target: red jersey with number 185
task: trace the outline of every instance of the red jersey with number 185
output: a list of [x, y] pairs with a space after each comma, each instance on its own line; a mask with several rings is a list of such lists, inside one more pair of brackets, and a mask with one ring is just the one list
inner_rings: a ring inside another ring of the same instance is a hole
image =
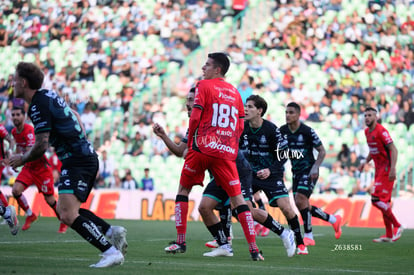
[[[16, 147], [20, 147], [23, 149], [23, 153], [24, 153], [29, 150], [26, 148], [34, 146], [35, 142], [35, 137], [34, 130], [33, 126], [32, 126], [28, 124], [24, 124], [24, 126], [23, 130], [19, 133], [18, 133], [16, 128], [12, 128], [12, 134], [14, 138], [16, 143]], [[32, 169], [36, 169], [38, 167], [43, 167], [47, 165], [48, 165], [47, 159], [46, 158], [44, 154], [43, 157], [34, 161], [26, 163], [25, 166]]]
[[382, 175], [388, 175], [390, 170], [390, 151], [385, 147], [389, 144], [394, 143], [389, 133], [381, 124], [377, 123], [377, 124], [374, 130], [370, 132], [368, 127], [365, 129], [365, 133], [369, 149], [370, 154], [375, 164], [375, 177]]
[[229, 160], [235, 160], [238, 152], [238, 148], [239, 138], [243, 130], [244, 106], [240, 95], [237, 89], [222, 78], [209, 79], [202, 80], [197, 83], [194, 102], [194, 108], [201, 108], [203, 112], [200, 123], [194, 133], [193, 146], [202, 153], [217, 158]]

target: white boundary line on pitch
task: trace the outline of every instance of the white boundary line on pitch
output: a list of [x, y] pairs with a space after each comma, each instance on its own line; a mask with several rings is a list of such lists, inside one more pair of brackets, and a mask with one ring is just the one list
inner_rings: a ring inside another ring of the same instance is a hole
[[[202, 262], [192, 263], [186, 262], [184, 266], [197, 267], [204, 266], [214, 268], [214, 269], [222, 267], [243, 267], [247, 270], [253, 268], [262, 272], [267, 271], [292, 271], [292, 270], [305, 272], [332, 273], [344, 272], [349, 273], [377, 274], [410, 274], [408, 273], [394, 272], [374, 271], [364, 270], [342, 269], [330, 269], [316, 268], [298, 267], [288, 266], [284, 267], [278, 266], [263, 266], [259, 264], [257, 265], [248, 264], [244, 265], [219, 262]], [[63, 258], [67, 261], [82, 262], [93, 262], [93, 259], [77, 258], [68, 258], [62, 254], [62, 257], [43, 257], [37, 256], [33, 257], [23, 256], [12, 256], [7, 254], [2, 256], [2, 258], [9, 259], [20, 259], [22, 260], [27, 259], [52, 260], [50, 261], [59, 260]], [[127, 256], [127, 259], [124, 263], [124, 265], [133, 264], [141, 264], [150, 265], [154, 264], [165, 265], [165, 264], [178, 266], [183, 267], [183, 263], [179, 263], [172, 261], [171, 262], [165, 261], [151, 261], [129, 260]]]

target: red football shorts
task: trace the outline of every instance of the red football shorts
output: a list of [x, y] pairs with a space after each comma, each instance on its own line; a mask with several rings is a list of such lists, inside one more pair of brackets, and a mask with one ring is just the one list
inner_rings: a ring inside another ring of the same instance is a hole
[[22, 182], [26, 189], [34, 183], [37, 187], [39, 192], [48, 195], [54, 195], [54, 182], [53, 173], [50, 167], [36, 167], [36, 170], [24, 166], [16, 179], [16, 181]]
[[379, 198], [380, 200], [381, 201], [386, 202], [390, 202], [391, 200], [394, 182], [395, 181], [390, 181], [388, 175], [382, 175], [375, 178], [374, 190], [372, 194], [371, 195]]
[[180, 185], [190, 190], [195, 185], [199, 185], [203, 186], [204, 175], [206, 170], [210, 170], [213, 175], [217, 185], [224, 189], [229, 196], [233, 197], [241, 194], [241, 189], [239, 177], [235, 161], [214, 158], [196, 151], [190, 149], [187, 154], [180, 178]]

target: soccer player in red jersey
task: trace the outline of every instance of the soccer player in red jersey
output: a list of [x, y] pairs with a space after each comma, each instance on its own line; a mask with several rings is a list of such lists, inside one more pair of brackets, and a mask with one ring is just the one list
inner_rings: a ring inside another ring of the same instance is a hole
[[[365, 130], [365, 134], [369, 149], [369, 153], [366, 159], [366, 162], [373, 160], [375, 164], [375, 179], [374, 190], [371, 194], [371, 198], [373, 206], [379, 209], [382, 213], [386, 231], [386, 234], [372, 241], [377, 242], [392, 242], [396, 241], [402, 236], [403, 228], [394, 215], [391, 208], [391, 199], [394, 181], [396, 177], [396, 165], [398, 152], [389, 133], [382, 125], [377, 122], [377, 110], [371, 107], [367, 107], [365, 111], [365, 122], [367, 127]], [[364, 165], [362, 163], [359, 168], [361, 172]]]
[[[12, 235], [16, 235], [19, 229], [19, 225], [15, 209], [13, 205], [8, 205], [8, 201], [2, 192], [0, 190], [0, 216], [2, 216], [9, 226], [11, 231]], [[4, 125], [0, 124], [0, 179], [7, 162], [3, 161], [8, 158], [11, 150], [14, 146], [14, 142]], [[8, 143], [8, 149], [6, 150], [4, 143], [5, 139]]]
[[[4, 159], [8, 158], [9, 152], [14, 146], [14, 142], [4, 125], [0, 124], [0, 179], [6, 164], [4, 161]], [[6, 207], [8, 206], [8, 203], [6, 198], [2, 192], [0, 190], [0, 205], [2, 205]], [[5, 139], [8, 143], [8, 149], [6, 150], [4, 143]]]
[[190, 119], [188, 141], [188, 151], [181, 174], [180, 184], [176, 199], [175, 218], [177, 233], [177, 241], [164, 249], [168, 253], [185, 252], [186, 247], [185, 240], [188, 210], [188, 197], [193, 185], [203, 185], [205, 170], [209, 169], [215, 178], [217, 185], [222, 187], [228, 193], [233, 208], [236, 212], [243, 229], [253, 261], [264, 260], [256, 244], [253, 217], [241, 193], [241, 188], [235, 161], [238, 151], [238, 142], [243, 129], [244, 106], [239, 93], [233, 86], [225, 81], [224, 77], [230, 65], [228, 57], [223, 53], [210, 53], [202, 69], [204, 79], [197, 83], [193, 109]]
[[[25, 211], [27, 215], [25, 223], [22, 227], [22, 230], [28, 230], [33, 222], [37, 220], [37, 216], [32, 211], [23, 193], [28, 187], [34, 183], [38, 187], [39, 192], [43, 193], [45, 199], [48, 204], [55, 212], [58, 218], [59, 216], [56, 211], [56, 200], [54, 196], [54, 182], [52, 170], [45, 156], [41, 158], [25, 164], [17, 177], [12, 190], [13, 195], [21, 208]], [[16, 143], [16, 153], [18, 154], [27, 152], [35, 143], [34, 127], [25, 122], [25, 113], [22, 107], [13, 107], [12, 113], [12, 117], [15, 128], [12, 129], [12, 134]], [[65, 224], [61, 223], [58, 233], [66, 233], [67, 227]]]

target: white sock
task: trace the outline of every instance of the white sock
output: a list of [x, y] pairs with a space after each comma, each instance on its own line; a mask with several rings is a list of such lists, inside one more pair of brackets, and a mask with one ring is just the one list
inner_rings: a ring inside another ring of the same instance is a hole
[[335, 216], [330, 214], [329, 216], [329, 220], [328, 221], [332, 224], [334, 224], [336, 221], [336, 217]]
[[5, 212], [3, 216], [4, 219], [9, 219], [10, 218], [11, 212], [9, 208], [7, 206], [5, 209]]
[[29, 208], [26, 212], [27, 217], [28, 216], [32, 216], [33, 214], [32, 210]]
[[283, 239], [287, 238], [288, 234], [288, 230], [286, 229], [284, 229], [280, 236], [281, 239]]
[[311, 232], [307, 233], [304, 233], [304, 239], [305, 237], [313, 240], [313, 233]]
[[108, 230], [105, 235], [108, 236], [112, 236], [112, 225]]
[[112, 246], [107, 250], [103, 253], [103, 254], [107, 255], [117, 253], [118, 250], [113, 246]]

